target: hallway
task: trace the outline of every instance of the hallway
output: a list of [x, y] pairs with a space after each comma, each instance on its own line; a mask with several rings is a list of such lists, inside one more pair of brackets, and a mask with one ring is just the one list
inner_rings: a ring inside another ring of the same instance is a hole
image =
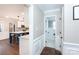
[[[62, 31], [63, 27], [62, 29], [63, 21], [63, 17], [62, 19], [63, 15], [62, 17], [63, 12], [62, 12], [64, 5], [62, 4], [43, 4], [45, 5], [41, 4], [34, 4], [33, 6], [32, 4], [30, 8], [29, 6], [29, 12], [30, 10], [29, 14], [30, 26], [29, 24], [30, 28], [29, 28], [31, 32], [30, 33], [31, 37], [30, 40], [30, 44], [32, 45], [29, 45], [33, 47], [30, 49], [34, 52], [31, 53], [34, 55], [39, 55], [41, 53], [41, 55], [59, 55], [62, 53], [58, 52], [61, 51], [62, 45], [62, 40], [64, 39], [60, 38], [63, 36], [63, 29]], [[55, 50], [56, 48], [57, 50]], [[59, 51], [57, 51], [58, 49]], [[42, 53], [40, 52], [42, 51]]]

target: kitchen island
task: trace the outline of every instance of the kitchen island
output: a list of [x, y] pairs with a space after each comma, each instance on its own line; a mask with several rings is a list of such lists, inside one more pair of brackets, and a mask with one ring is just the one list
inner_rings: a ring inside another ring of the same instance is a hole
[[9, 41], [11, 45], [13, 41], [15, 38], [18, 43], [19, 43], [19, 37], [25, 35], [29, 34], [29, 31], [16, 31], [14, 32], [9, 32]]
[[29, 47], [29, 35], [23, 35], [25, 36], [20, 36], [19, 39], [20, 39], [19, 44], [19, 49], [20, 47], [19, 52], [19, 54], [22, 55], [29, 55], [30, 53], [29, 49], [30, 51]]

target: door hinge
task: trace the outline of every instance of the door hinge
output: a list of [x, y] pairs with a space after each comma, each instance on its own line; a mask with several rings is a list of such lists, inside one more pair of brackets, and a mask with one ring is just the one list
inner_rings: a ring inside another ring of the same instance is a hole
[[47, 43], [47, 41], [44, 42]]
[[59, 47], [61, 48], [63, 46], [60, 45]]

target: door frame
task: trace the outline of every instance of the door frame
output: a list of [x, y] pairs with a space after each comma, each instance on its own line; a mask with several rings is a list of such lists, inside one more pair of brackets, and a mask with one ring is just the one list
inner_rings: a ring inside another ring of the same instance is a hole
[[[62, 7], [62, 14], [61, 12], [62, 16], [61, 14], [62, 26], [62, 36], [61, 43], [62, 41], [61, 46], [61, 52], [63, 55], [63, 47], [64, 35], [64, 7]], [[55, 18], [58, 16], [55, 15], [48, 15], [44, 16], [44, 43], [46, 47], [45, 36], [45, 19], [47, 16], [57, 16]], [[56, 21], [57, 23], [57, 20]]]
[[[45, 48], [47, 44], [46, 45], [45, 33], [45, 21], [46, 17], [56, 16], [55, 17], [55, 19], [58, 17], [55, 15], [47, 15], [45, 16], [44, 17], [44, 44]], [[57, 22], [57, 20], [55, 20], [56, 22]]]
[[61, 51], [63, 55], [63, 51], [64, 41], [64, 5], [62, 8], [62, 17], [61, 15], [62, 21], [62, 40]]

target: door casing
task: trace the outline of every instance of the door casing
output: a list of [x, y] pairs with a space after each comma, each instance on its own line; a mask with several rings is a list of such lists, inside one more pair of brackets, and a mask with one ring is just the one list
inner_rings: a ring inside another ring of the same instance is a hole
[[[45, 47], [47, 45], [46, 42], [45, 36], [46, 38], [45, 33], [45, 29], [46, 31], [45, 26], [45, 21], [46, 17], [55, 16], [55, 19], [57, 19], [57, 16], [55, 15], [46, 15], [48, 16], [44, 16], [44, 39]], [[61, 43], [61, 48], [60, 46], [61, 51], [60, 49], [61, 53], [63, 48], [63, 43]], [[62, 22], [62, 31], [63, 31], [63, 20]], [[61, 39], [61, 42], [63, 42], [63, 39]], [[57, 20], [55, 20], [56, 22], [57, 24]], [[56, 31], [57, 31], [57, 30], [56, 29]], [[63, 34], [62, 35], [63, 37]], [[52, 43], [53, 43], [53, 42], [52, 41]], [[54, 46], [54, 48], [55, 48], [55, 47]], [[63, 32], [62, 32], [62, 33], [63, 33]]]

